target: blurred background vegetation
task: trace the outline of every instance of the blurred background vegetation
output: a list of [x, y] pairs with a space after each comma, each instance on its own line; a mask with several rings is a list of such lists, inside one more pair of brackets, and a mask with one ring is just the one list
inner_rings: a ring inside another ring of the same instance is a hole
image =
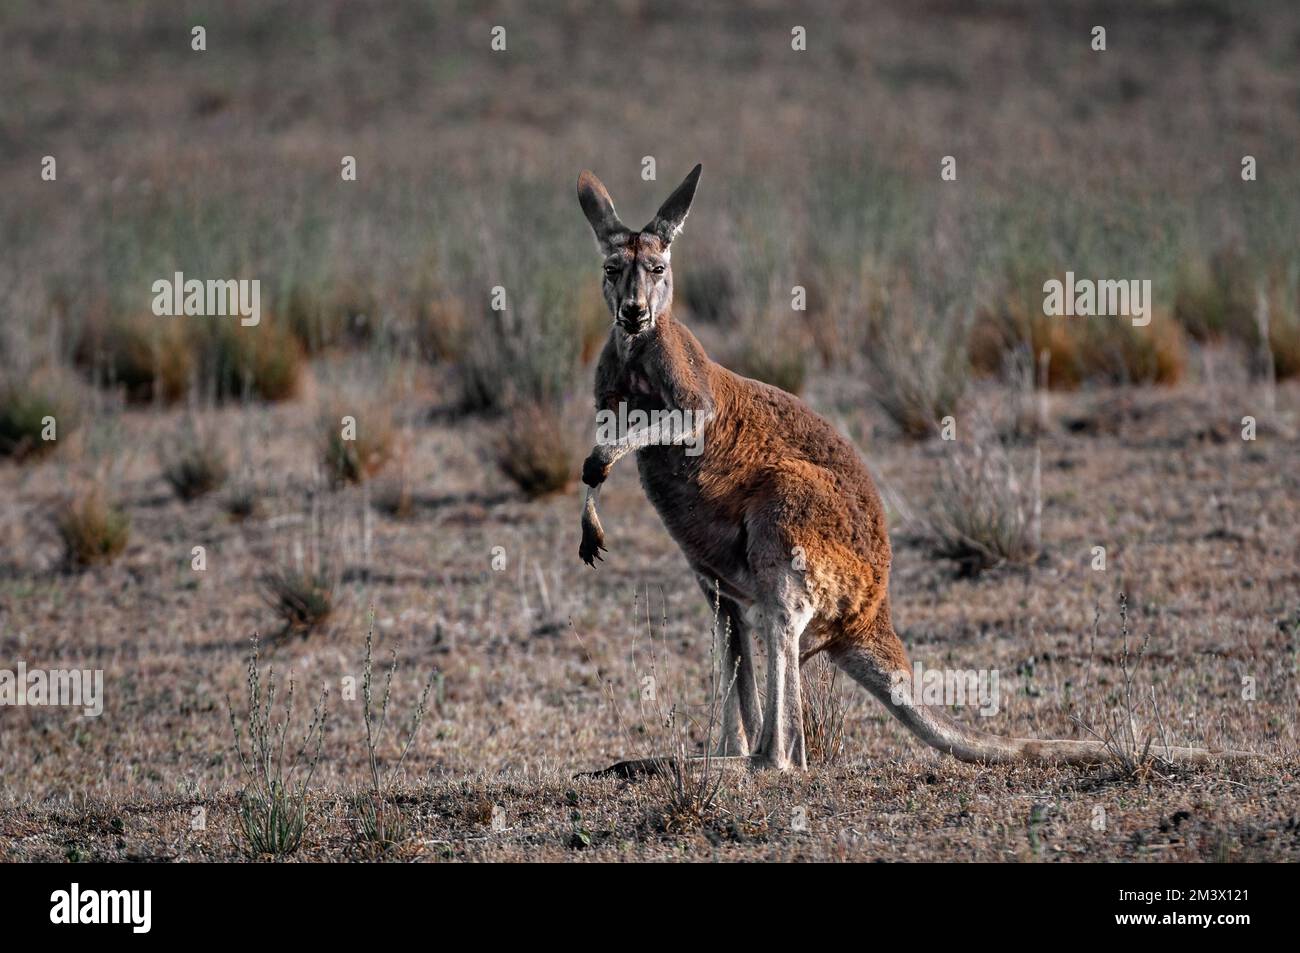
[[[5, 201], [0, 207], [0, 357], [9, 375], [49, 381], [55, 368], [136, 401], [278, 400], [298, 393], [311, 358], [337, 351], [371, 351], [378, 374], [398, 356], [442, 369], [445, 405], [459, 411], [507, 412], [518, 402], [558, 402], [588, 387], [579, 367], [597, 353], [607, 328], [590, 236], [572, 195], [577, 171], [590, 166], [607, 182], [626, 220], [639, 224], [694, 162], [704, 162], [704, 181], [676, 263], [679, 310], [723, 363], [797, 391], [819, 369], [860, 372], [884, 387], [906, 367], [928, 368], [926, 394], [902, 396], [932, 422], [966, 373], [999, 376], [1015, 352], [1050, 353], [1050, 385], [1176, 383], [1199, 342], [1230, 342], [1250, 365], [1283, 376], [1299, 373], [1300, 12], [1290, 3], [1174, 2], [829, 2], [792, 10], [779, 3], [589, 2], [219, 2], [20, 0], [6, 4], [0, 39], [0, 147]], [[1068, 270], [1082, 277], [1151, 278], [1157, 318], [1144, 330], [1118, 320], [1044, 320], [1041, 283]], [[152, 281], [172, 275], [260, 278], [264, 317], [260, 327], [151, 315]], [[57, 157], [57, 182], [40, 181], [42, 156]], [[508, 289], [508, 311], [489, 309], [492, 286]], [[1242, 156], [1257, 158], [1258, 181], [1241, 181]], [[807, 311], [790, 310], [792, 286], [807, 288]], [[642, 157], [656, 158], [658, 182], [641, 181]], [[940, 181], [941, 158], [956, 158], [957, 181]], [[1107, 28], [1106, 52], [1090, 48], [1092, 26]], [[357, 181], [341, 180], [342, 156], [356, 157]], [[791, 50], [793, 26], [807, 28], [807, 51]], [[206, 52], [190, 49], [193, 26], [206, 28]], [[507, 51], [490, 48], [495, 25], [506, 28]]]

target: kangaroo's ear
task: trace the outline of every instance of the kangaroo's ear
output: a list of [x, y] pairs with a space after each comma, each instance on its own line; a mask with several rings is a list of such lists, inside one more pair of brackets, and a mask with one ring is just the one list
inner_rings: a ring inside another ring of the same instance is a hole
[[602, 254], [608, 255], [616, 246], [624, 243], [631, 232], [619, 219], [607, 189], [591, 171], [585, 170], [580, 174], [577, 185], [578, 198], [584, 213], [593, 230], [599, 248]]
[[655, 217], [644, 230], [656, 235], [665, 245], [669, 244], [681, 229], [691, 206], [703, 165], [697, 164], [684, 180], [662, 205]]

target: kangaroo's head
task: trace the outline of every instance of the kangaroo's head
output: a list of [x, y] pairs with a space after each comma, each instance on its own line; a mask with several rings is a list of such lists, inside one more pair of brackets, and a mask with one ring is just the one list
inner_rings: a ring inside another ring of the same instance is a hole
[[582, 171], [577, 187], [580, 204], [593, 230], [603, 261], [603, 293], [615, 323], [630, 337], [653, 330], [657, 320], [671, 305], [673, 288], [669, 246], [680, 229], [690, 209], [702, 167], [697, 165], [664, 203], [650, 223], [639, 231], [627, 228], [618, 217], [608, 191], [591, 171]]

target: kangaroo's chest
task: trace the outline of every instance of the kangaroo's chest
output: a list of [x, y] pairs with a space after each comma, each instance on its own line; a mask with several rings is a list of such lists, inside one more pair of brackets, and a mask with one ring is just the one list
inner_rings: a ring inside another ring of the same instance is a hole
[[721, 582], [724, 593], [743, 602], [749, 602], [750, 589], [744, 516], [734, 496], [717, 493], [708, 480], [702, 480], [703, 455], [695, 457], [687, 455], [683, 447], [647, 447], [636, 454], [638, 470], [647, 497], [693, 569], [711, 584], [715, 579]]

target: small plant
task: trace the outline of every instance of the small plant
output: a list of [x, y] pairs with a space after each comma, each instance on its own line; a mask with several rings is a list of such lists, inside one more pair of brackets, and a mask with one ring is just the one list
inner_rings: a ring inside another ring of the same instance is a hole
[[523, 279], [525, 289], [510, 309], [498, 310], [486, 307], [474, 325], [457, 366], [461, 409], [466, 412], [504, 413], [523, 402], [558, 403], [569, 387], [582, 357], [584, 332], [582, 313], [577, 308], [580, 298], [568, 274], [538, 266]]
[[160, 457], [164, 479], [181, 500], [192, 501], [217, 489], [227, 480], [228, 466], [224, 448], [211, 434], [200, 435], [191, 423], [187, 425], [181, 435], [161, 449]]
[[259, 501], [256, 488], [252, 481], [247, 479], [240, 479], [234, 482], [226, 494], [222, 502], [223, 509], [230, 518], [237, 522], [241, 522], [252, 517], [257, 514], [259, 507]]
[[431, 673], [403, 733], [405, 737], [396, 760], [386, 766], [382, 765], [381, 746], [388, 726], [393, 681], [397, 668], [397, 652], [393, 649], [378, 713], [375, 709], [373, 676], [373, 609], [370, 626], [367, 633], [363, 666], [363, 716], [371, 788], [353, 799], [358, 838], [371, 856], [385, 855], [405, 842], [408, 836], [408, 825], [399, 806], [391, 799], [391, 790], [427, 712], [429, 698], [437, 673]]
[[936, 556], [957, 561], [964, 574], [972, 575], [1005, 563], [1030, 563], [1041, 550], [1041, 467], [1039, 451], [1035, 448], [1033, 465], [1028, 481], [1021, 476], [1001, 442], [992, 437], [967, 443], [950, 443], [939, 470], [934, 501], [927, 521]]
[[57, 446], [56, 439], [72, 430], [75, 424], [72, 402], [63, 383], [50, 374], [30, 374], [20, 378], [6, 374], [0, 377], [0, 458], [8, 458], [18, 462], [36, 458], [49, 452]]
[[267, 316], [258, 325], [246, 327], [237, 322], [221, 322], [201, 327], [192, 334], [196, 361], [205, 381], [219, 400], [254, 398], [269, 401], [287, 400], [297, 394], [304, 362], [301, 345], [283, 323]]
[[902, 295], [888, 298], [870, 323], [871, 339], [864, 350], [873, 394], [880, 406], [905, 436], [915, 439], [925, 439], [938, 433], [942, 418], [955, 414], [966, 387], [968, 374], [965, 325], [957, 316], [946, 311], [929, 310], [919, 313], [907, 303], [912, 297], [906, 288]]
[[125, 550], [129, 536], [129, 518], [121, 509], [107, 501], [104, 491], [96, 486], [66, 507], [57, 520], [57, 528], [64, 547], [66, 564], [75, 568], [110, 563]]
[[337, 485], [361, 483], [378, 473], [392, 456], [395, 432], [391, 410], [376, 403], [349, 410], [340, 403], [320, 417], [320, 447], [321, 461], [327, 478]]
[[559, 410], [530, 404], [517, 406], [508, 416], [496, 440], [496, 459], [501, 471], [529, 498], [538, 498], [565, 491], [571, 484], [574, 474], [570, 440], [564, 428], [562, 415]]
[[266, 601], [281, 619], [283, 625], [280, 635], [284, 636], [295, 633], [305, 637], [324, 623], [332, 613], [334, 604], [335, 578], [325, 567], [312, 570], [298, 567], [276, 569], [263, 575], [260, 580]]
[[290, 745], [295, 683], [290, 677], [283, 714], [276, 724], [277, 685], [273, 667], [269, 672], [264, 690], [259, 665], [259, 643], [255, 635], [247, 664], [247, 717], [243, 731], [228, 697], [227, 702], [236, 752], [245, 778], [238, 811], [238, 829], [246, 852], [253, 857], [268, 856], [281, 857], [299, 850], [307, 825], [307, 794], [320, 758], [327, 717], [327, 690], [323, 688], [306, 730], [295, 751]]
[[827, 661], [824, 654], [818, 654], [801, 667], [802, 690], [801, 695], [807, 762], [828, 765], [837, 763], [844, 751], [847, 708], [839, 682], [840, 669]]
[[111, 313], [98, 315], [89, 319], [74, 358], [96, 384], [121, 389], [130, 402], [175, 402], [187, 392], [193, 378], [195, 361], [194, 348], [181, 323], [170, 321], [159, 321], [151, 316], [132, 316]]
[[[1151, 638], [1148, 632], [1134, 656], [1131, 641], [1126, 593], [1120, 592], [1119, 607], [1122, 647], [1120, 658], [1121, 682], [1103, 715], [1100, 728], [1093, 727], [1093, 719], [1074, 718], [1077, 724], [1103, 744], [1114, 765], [1123, 777], [1133, 779], [1147, 779], [1162, 760], [1159, 755], [1160, 748], [1169, 744], [1156, 698], [1154, 685], [1144, 694], [1137, 682], [1137, 675]], [[1091, 676], [1093, 655], [1100, 622], [1100, 608], [1095, 618], [1089, 657], [1089, 681]]]

